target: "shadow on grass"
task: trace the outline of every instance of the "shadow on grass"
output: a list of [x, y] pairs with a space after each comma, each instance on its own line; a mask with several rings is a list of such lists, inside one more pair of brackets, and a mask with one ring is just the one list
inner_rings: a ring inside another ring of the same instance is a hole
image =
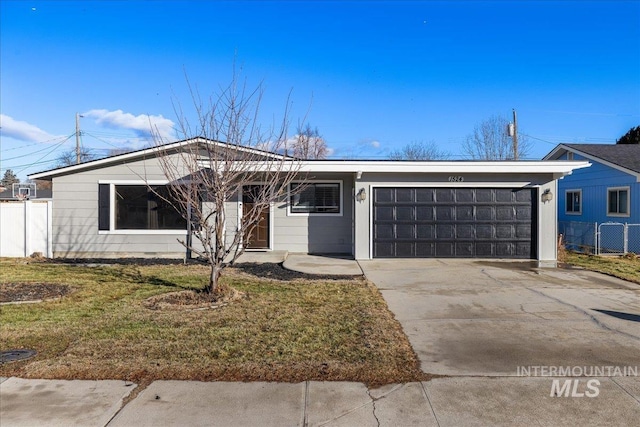
[[259, 278], [263, 278], [284, 281], [299, 279], [308, 280], [350, 280], [363, 277], [361, 275], [351, 276], [345, 275], [341, 275], [321, 274], [323, 275], [310, 274], [289, 270], [283, 267], [282, 263], [241, 263], [231, 266], [248, 274], [250, 274]]
[[635, 322], [640, 322], [640, 315], [622, 312], [606, 310], [598, 309], [592, 309], [595, 311], [620, 319]]

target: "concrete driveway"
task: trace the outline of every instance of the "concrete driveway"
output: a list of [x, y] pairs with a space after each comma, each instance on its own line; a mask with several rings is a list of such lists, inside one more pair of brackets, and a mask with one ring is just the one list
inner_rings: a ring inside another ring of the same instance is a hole
[[608, 366], [640, 368], [640, 286], [599, 274], [577, 269], [537, 269], [532, 262], [427, 259], [423, 260], [394, 260], [360, 261], [361, 266], [366, 276], [376, 284], [410, 340], [420, 360], [423, 372], [447, 375], [512, 376], [522, 374], [522, 367], [584, 367], [589, 369]]

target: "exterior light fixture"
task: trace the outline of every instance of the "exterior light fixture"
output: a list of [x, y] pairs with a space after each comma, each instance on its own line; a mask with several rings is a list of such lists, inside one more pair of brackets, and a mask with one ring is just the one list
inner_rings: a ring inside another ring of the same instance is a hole
[[545, 189], [542, 195], [541, 196], [541, 200], [544, 204], [553, 200], [553, 194], [550, 189]]
[[366, 200], [366, 192], [364, 188], [360, 188], [355, 197], [358, 202], [362, 202]]

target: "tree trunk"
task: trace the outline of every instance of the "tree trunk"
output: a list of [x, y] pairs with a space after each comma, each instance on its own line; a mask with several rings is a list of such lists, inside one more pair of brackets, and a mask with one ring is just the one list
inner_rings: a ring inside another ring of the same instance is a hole
[[215, 295], [218, 291], [218, 283], [221, 273], [221, 269], [216, 264], [211, 264], [211, 268], [210, 273], [209, 282], [206, 288], [205, 287], [205, 292], [211, 295]]

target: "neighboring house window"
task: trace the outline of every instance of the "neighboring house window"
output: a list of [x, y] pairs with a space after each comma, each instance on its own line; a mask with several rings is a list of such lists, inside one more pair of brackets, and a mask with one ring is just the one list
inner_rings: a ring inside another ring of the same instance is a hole
[[619, 188], [612, 188], [608, 189], [608, 203], [607, 214], [614, 216], [629, 216], [629, 187], [623, 187]]
[[567, 190], [566, 193], [566, 214], [581, 214], [582, 209], [582, 203], [581, 190]]
[[153, 230], [186, 230], [186, 221], [169, 201], [172, 197], [166, 185], [153, 185], [150, 189], [147, 185], [119, 184], [99, 184], [99, 205], [98, 218], [99, 230], [107, 231], [130, 230], [146, 231]]
[[290, 213], [295, 214], [341, 214], [341, 182], [319, 182], [315, 183], [295, 183], [291, 184], [290, 207]]

